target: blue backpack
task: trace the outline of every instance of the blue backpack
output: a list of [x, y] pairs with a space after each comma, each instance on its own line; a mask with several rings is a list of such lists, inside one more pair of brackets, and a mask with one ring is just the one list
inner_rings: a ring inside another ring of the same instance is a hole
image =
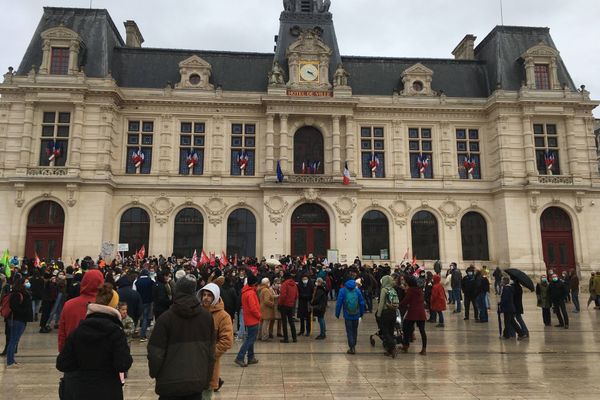
[[358, 295], [357, 290], [359, 289], [354, 289], [354, 290], [346, 292], [345, 301], [345, 306], [347, 311], [350, 316], [354, 316], [358, 315], [360, 310], [359, 303]]

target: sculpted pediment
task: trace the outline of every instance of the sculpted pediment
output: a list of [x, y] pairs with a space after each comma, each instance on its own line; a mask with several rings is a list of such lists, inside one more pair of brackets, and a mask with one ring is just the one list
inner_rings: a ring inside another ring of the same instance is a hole
[[433, 71], [422, 64], [421, 63], [417, 63], [403, 71], [402, 76], [410, 75], [431, 76], [433, 75]]
[[176, 86], [178, 88], [199, 89], [204, 90], [213, 90], [214, 86], [209, 82], [212, 74], [212, 66], [207, 61], [196, 55], [194, 55], [182, 61], [178, 65], [180, 70], [181, 80]]
[[58, 27], [50, 28], [41, 33], [42, 39], [47, 40], [65, 40], [63, 41], [79, 40], [79, 35], [74, 31], [70, 29], [63, 26]]
[[540, 42], [539, 44], [529, 48], [526, 52], [521, 55], [521, 58], [525, 60], [531, 57], [539, 57], [550, 58], [559, 56], [559, 51], [549, 46], [545, 42]]
[[404, 87], [401, 95], [428, 96], [433, 96], [434, 94], [431, 88], [432, 79], [434, 72], [430, 69], [420, 63], [416, 63], [416, 64], [408, 68], [402, 72], [401, 76]]
[[310, 29], [301, 31], [297, 40], [289, 46], [286, 52], [286, 56], [289, 57], [293, 54], [308, 55], [315, 55], [313, 56], [325, 55], [330, 56], [332, 52], [331, 48], [324, 43], [321, 39], [318, 30], [314, 29]]

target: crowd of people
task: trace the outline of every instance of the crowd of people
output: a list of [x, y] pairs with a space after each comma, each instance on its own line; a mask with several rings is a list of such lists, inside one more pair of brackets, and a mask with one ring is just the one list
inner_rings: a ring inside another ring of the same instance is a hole
[[[6, 356], [7, 369], [21, 368], [15, 359], [20, 339], [28, 323], [38, 322], [40, 335], [58, 330], [58, 354], [56, 368], [65, 374], [60, 383], [61, 399], [98, 398], [120, 399], [127, 373], [133, 362], [129, 348], [132, 341], [147, 342], [149, 375], [156, 380], [156, 393], [163, 399], [208, 399], [225, 384], [220, 376], [220, 359], [238, 339], [240, 346], [234, 362], [244, 369], [259, 362], [253, 349], [256, 341], [298, 342], [299, 336], [327, 340], [326, 316], [330, 302], [335, 301], [334, 317], [344, 319], [349, 355], [356, 354], [359, 321], [368, 313], [374, 313], [385, 356], [395, 358], [400, 352], [408, 352], [418, 328], [422, 344], [420, 354], [427, 355], [426, 323], [445, 328], [444, 312], [448, 309], [478, 323], [488, 323], [491, 306], [490, 289], [500, 296], [497, 311], [504, 319], [500, 337], [526, 339], [530, 334], [524, 319], [522, 283], [497, 268], [494, 272], [469, 266], [463, 274], [455, 262], [445, 272], [437, 261], [431, 272], [408, 261], [392, 268], [389, 264], [364, 266], [358, 256], [351, 265], [334, 264], [315, 257], [270, 259], [245, 258], [238, 261], [213, 259], [206, 265], [197, 265], [193, 260], [159, 256], [140, 259], [131, 257], [109, 263], [88, 257], [67, 266], [60, 260], [44, 262], [35, 266], [27, 259], [0, 268], [1, 296], [6, 340], [2, 356]], [[572, 301], [575, 313], [580, 311], [578, 277], [575, 273], [557, 275], [549, 271], [536, 285], [537, 306], [541, 308], [544, 325], [551, 326], [551, 309], [557, 315], [558, 327], [569, 328], [566, 304]], [[593, 302], [600, 310], [600, 274], [592, 274], [588, 287], [590, 294], [588, 306]]]

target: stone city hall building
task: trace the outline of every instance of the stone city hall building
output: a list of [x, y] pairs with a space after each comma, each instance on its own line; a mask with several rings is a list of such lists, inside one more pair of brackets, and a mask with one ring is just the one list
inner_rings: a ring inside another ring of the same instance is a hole
[[[0, 246], [20, 255], [68, 259], [109, 250], [113, 244], [127, 243], [131, 253], [145, 244], [146, 254], [191, 256], [195, 248], [231, 255], [328, 254], [343, 261], [359, 256], [368, 260], [398, 262], [408, 250], [420, 260], [513, 266], [540, 273], [545, 267], [579, 269], [584, 273], [600, 265], [600, 249], [594, 241], [599, 235], [600, 187], [592, 110], [599, 104], [573, 82], [547, 28], [497, 26], [475, 46], [476, 37], [467, 34], [447, 59], [342, 56], [337, 44], [329, 0], [284, 1], [274, 53], [261, 53], [143, 48], [143, 36], [135, 22], [125, 21], [126, 39], [122, 38], [106, 9], [46, 8], [18, 69], [5, 74], [0, 90], [0, 219], [6, 224], [0, 235]], [[351, 183], [342, 179], [347, 165]]]

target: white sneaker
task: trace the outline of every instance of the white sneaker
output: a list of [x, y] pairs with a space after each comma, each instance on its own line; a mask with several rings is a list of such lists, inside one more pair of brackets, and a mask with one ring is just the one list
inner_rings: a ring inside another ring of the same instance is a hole
[[6, 368], [7, 370], [18, 369], [22, 368], [21, 367], [18, 363], [13, 363], [15, 364], [7, 365]]

